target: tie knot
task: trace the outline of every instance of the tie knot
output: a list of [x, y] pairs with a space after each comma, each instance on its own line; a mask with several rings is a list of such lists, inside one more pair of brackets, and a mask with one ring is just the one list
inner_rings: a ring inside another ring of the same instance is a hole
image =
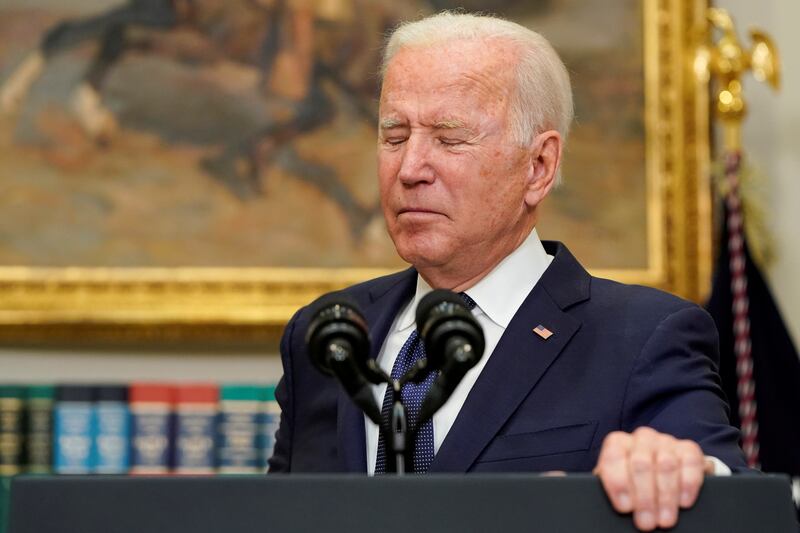
[[468, 295], [464, 292], [460, 292], [459, 295], [463, 300], [465, 304], [470, 311], [474, 309], [477, 305], [475, 301]]

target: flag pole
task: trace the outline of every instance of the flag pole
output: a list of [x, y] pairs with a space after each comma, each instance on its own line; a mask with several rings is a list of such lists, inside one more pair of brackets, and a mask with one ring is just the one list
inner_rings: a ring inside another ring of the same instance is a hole
[[[776, 47], [769, 36], [759, 30], [751, 29], [749, 33], [754, 45], [749, 49], [744, 49], [738, 38], [732, 18], [724, 9], [711, 8], [706, 12], [710, 28], [704, 41], [698, 48], [694, 63], [695, 74], [700, 81], [708, 82], [713, 78], [717, 82], [713, 100], [716, 115], [722, 123], [725, 171], [725, 199], [728, 242], [720, 244], [728, 248], [731, 279], [734, 349], [737, 379], [738, 412], [741, 423], [742, 445], [748, 465], [752, 468], [760, 468], [757, 408], [751, 348], [748, 285], [744, 239], [742, 202], [740, 192], [740, 176], [742, 157], [741, 125], [747, 111], [742, 89], [742, 76], [750, 70], [757, 80], [769, 83], [776, 90], [780, 85], [780, 63]], [[711, 33], [714, 28], [722, 35], [714, 44]]]

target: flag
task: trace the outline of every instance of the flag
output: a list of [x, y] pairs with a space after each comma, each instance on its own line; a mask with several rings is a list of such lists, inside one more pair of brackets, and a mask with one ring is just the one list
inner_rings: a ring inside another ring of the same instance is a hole
[[714, 319], [720, 334], [720, 374], [731, 409], [731, 422], [742, 429], [742, 445], [749, 462], [767, 472], [787, 473], [794, 478], [796, 487], [800, 485], [800, 370], [800, 359], [765, 280], [750, 253], [743, 229], [743, 215], [738, 189], [739, 154], [729, 154], [726, 166], [729, 189], [725, 200], [723, 225], [711, 296], [706, 307]]

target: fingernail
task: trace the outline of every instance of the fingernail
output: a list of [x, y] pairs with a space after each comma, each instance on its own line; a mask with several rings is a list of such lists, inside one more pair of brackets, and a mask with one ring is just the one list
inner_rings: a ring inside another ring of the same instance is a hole
[[630, 496], [625, 492], [621, 492], [623, 493], [620, 493], [618, 498], [620, 506], [626, 511], [630, 509], [632, 504]]
[[674, 519], [674, 515], [672, 511], [667, 508], [663, 508], [660, 512], [660, 517], [659, 519], [662, 525], [666, 525], [672, 523]]
[[656, 526], [655, 521], [654, 513], [647, 511], [641, 511], [637, 513], [637, 520], [642, 529], [652, 529]]
[[680, 498], [681, 506], [687, 507], [692, 504], [691, 500], [691, 496], [689, 492], [690, 491], [682, 491], [681, 494]]

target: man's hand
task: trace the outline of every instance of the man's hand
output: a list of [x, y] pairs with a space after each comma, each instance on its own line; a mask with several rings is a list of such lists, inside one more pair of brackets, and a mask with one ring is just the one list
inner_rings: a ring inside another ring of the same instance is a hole
[[704, 474], [713, 472], [713, 463], [707, 462], [699, 445], [692, 441], [678, 439], [643, 426], [632, 433], [612, 432], [605, 438], [594, 473], [599, 476], [606, 492], [614, 508], [621, 513], [633, 513], [635, 526], [642, 531], [651, 531], [657, 527], [670, 528], [676, 524], [679, 508], [689, 508], [694, 504], [704, 480]]

